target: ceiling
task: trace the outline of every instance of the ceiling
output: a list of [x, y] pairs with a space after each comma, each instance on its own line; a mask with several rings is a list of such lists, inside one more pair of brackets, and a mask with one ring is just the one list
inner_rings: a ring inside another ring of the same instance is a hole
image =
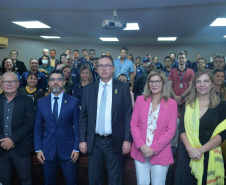
[[[42, 35], [54, 35], [62, 37], [60, 40], [52, 40], [54, 41], [67, 42], [81, 44], [139, 45], [159, 45], [182, 44], [192, 44], [222, 42], [226, 41], [223, 37], [226, 33], [226, 27], [212, 27], [208, 26], [218, 17], [226, 17], [226, 0], [147, 0], [63, 0], [40, 0], [36, 1], [22, 0], [0, 0], [0, 23], [1, 27], [0, 32], [0, 36], [14, 36], [18, 37], [42, 40], [47, 40], [39, 37]], [[101, 27], [102, 20], [113, 18], [113, 9], [117, 10], [118, 19], [129, 23], [138, 22], [140, 29], [139, 31], [128, 31], [106, 30]], [[38, 20], [50, 26], [52, 29], [27, 29], [12, 23], [12, 21], [31, 21]], [[156, 38], [160, 36], [175, 36], [179, 38], [175, 42], [158, 42]], [[119, 42], [102, 42], [98, 37], [118, 37]]]

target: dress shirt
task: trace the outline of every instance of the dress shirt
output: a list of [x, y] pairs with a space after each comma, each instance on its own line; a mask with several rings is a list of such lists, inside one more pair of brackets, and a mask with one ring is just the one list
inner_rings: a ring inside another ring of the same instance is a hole
[[[105, 117], [105, 130], [104, 135], [107, 134], [112, 134], [112, 125], [111, 121], [112, 115], [112, 84], [113, 80], [111, 79], [107, 84], [106, 88], [107, 92], [106, 108]], [[103, 85], [105, 84], [104, 82], [100, 80], [99, 84], [98, 97], [97, 108], [97, 112], [96, 129], [96, 133], [98, 133], [97, 131], [98, 125], [99, 111], [100, 105], [102, 94], [104, 89]]]
[[7, 98], [6, 98], [4, 94], [4, 128], [3, 126], [4, 137], [10, 137], [12, 134], [12, 129], [11, 131], [12, 123], [12, 117], [14, 105], [14, 99], [9, 102]]
[[116, 59], [118, 60], [114, 60], [114, 64], [115, 70], [113, 78], [116, 79], [117, 79], [120, 74], [125, 74], [127, 77], [129, 82], [130, 78], [130, 73], [133, 72], [134, 72], [133, 62], [127, 59], [125, 59], [121, 64], [121, 59]]
[[59, 96], [55, 96], [52, 92], [51, 95], [51, 109], [53, 113], [53, 110], [55, 100], [54, 97], [59, 97], [58, 101], [57, 99], [58, 105], [58, 118], [59, 118], [61, 107], [63, 95], [63, 91]]

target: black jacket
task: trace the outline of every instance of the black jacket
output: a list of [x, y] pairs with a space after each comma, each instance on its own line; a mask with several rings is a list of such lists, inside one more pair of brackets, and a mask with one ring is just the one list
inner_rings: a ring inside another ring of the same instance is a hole
[[[29, 155], [34, 151], [33, 146], [33, 134], [35, 118], [35, 111], [33, 102], [31, 98], [27, 96], [17, 93], [17, 95], [14, 100], [15, 100], [13, 110], [11, 127], [12, 135], [10, 138], [14, 143], [15, 147], [14, 149], [18, 156], [25, 156]], [[0, 139], [4, 138], [3, 128], [4, 124], [3, 122], [4, 120], [4, 95], [1, 95], [0, 98]], [[0, 147], [0, 155], [2, 155], [5, 151], [4, 149]]]

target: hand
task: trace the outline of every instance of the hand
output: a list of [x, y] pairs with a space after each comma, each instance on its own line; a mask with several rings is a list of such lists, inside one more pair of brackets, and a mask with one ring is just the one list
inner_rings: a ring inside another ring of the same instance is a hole
[[10, 149], [14, 148], [14, 144], [12, 140], [9, 138], [4, 138], [0, 140], [1, 143], [1, 147], [6, 150], [10, 150]]
[[131, 142], [125, 141], [124, 141], [122, 146], [122, 150], [123, 154], [124, 155], [128, 154], [131, 150]]
[[130, 89], [131, 93], [133, 90], [133, 86], [131, 84]]
[[200, 160], [201, 159], [201, 155], [199, 151], [196, 149], [192, 147], [189, 147], [187, 151], [188, 151], [188, 154], [190, 158], [196, 160]]
[[178, 102], [176, 103], [181, 104], [182, 98], [181, 96], [175, 96], [174, 99]]
[[79, 156], [79, 152], [73, 151], [72, 150], [71, 156], [71, 160], [74, 164], [76, 162]]
[[155, 154], [154, 150], [149, 147], [150, 146], [144, 145], [140, 147], [140, 149], [142, 153], [144, 158], [148, 158], [154, 155]]
[[41, 164], [44, 164], [45, 160], [45, 159], [44, 155], [42, 151], [38, 151], [40, 152], [37, 152], [37, 158]]
[[82, 153], [86, 154], [87, 150], [87, 142], [80, 142], [79, 144], [79, 148]]

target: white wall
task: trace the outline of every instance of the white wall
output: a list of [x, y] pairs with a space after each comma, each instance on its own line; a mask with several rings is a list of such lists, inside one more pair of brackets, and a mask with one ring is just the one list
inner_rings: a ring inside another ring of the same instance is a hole
[[[82, 55], [82, 49], [86, 48], [87, 49], [95, 49], [98, 57], [103, 51], [107, 51], [111, 53], [114, 59], [118, 57], [121, 46], [100, 45], [82, 44], [65, 43], [49, 41], [45, 41], [26, 39], [19, 38], [13, 37], [9, 37], [9, 43], [8, 48], [0, 49], [0, 63], [4, 58], [9, 56], [9, 52], [14, 49], [18, 51], [19, 55], [18, 57], [20, 61], [23, 61], [28, 68], [30, 58], [38, 58], [42, 56], [42, 49], [45, 48], [51, 49], [55, 49], [57, 52], [56, 58], [59, 59], [59, 56], [67, 50], [68, 48], [72, 50], [77, 49], [80, 51], [80, 58]], [[160, 62], [163, 63], [164, 57], [168, 55], [172, 52], [178, 53], [182, 51], [183, 49], [188, 51], [188, 59], [193, 62], [195, 59], [195, 54], [199, 52], [208, 62], [211, 56], [215, 53], [220, 53], [226, 55], [225, 47], [226, 49], [226, 42], [209, 44], [184, 45], [180, 45], [158, 46], [127, 46], [129, 53], [132, 53], [135, 59], [138, 56], [144, 57], [148, 53], [154, 56], [158, 56]]]

